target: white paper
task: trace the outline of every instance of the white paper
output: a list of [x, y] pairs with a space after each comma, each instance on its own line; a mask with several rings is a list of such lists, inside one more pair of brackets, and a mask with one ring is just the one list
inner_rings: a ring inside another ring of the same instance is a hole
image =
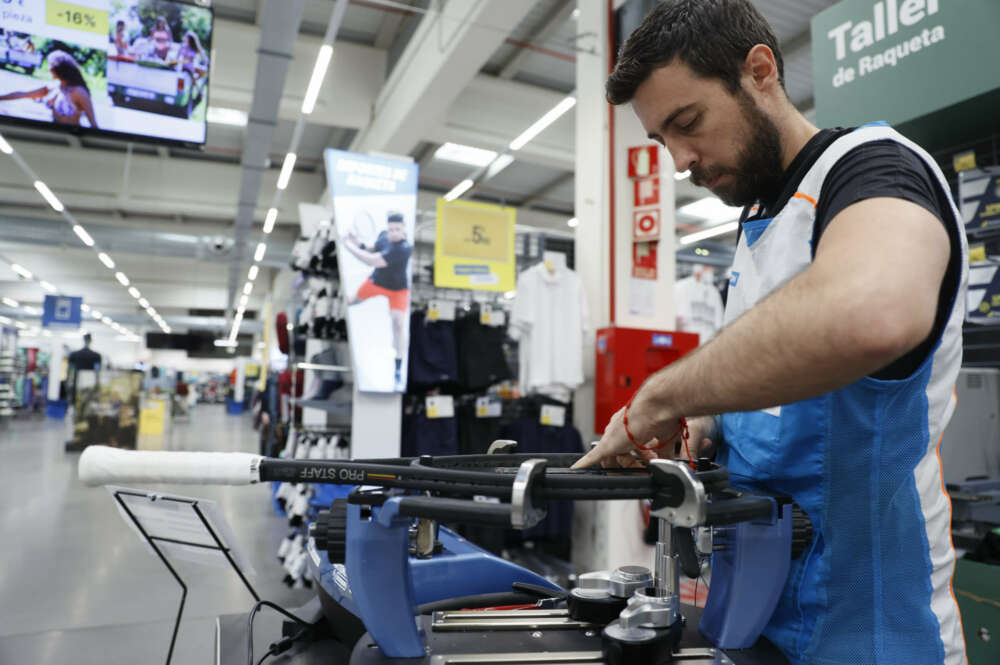
[[656, 280], [650, 280], [634, 278], [630, 278], [629, 305], [629, 312], [634, 315], [651, 317], [655, 315], [655, 299], [654, 301]]
[[[234, 562], [247, 575], [255, 576], [256, 572], [224, 517], [216, 502], [207, 500], [112, 486], [105, 486], [114, 499], [115, 492], [123, 492], [120, 497], [150, 537], [170, 539], [194, 544], [188, 545], [160, 540], [155, 540], [156, 545], [168, 560], [181, 559], [201, 564], [227, 568], [231, 567], [229, 562], [192, 506], [196, 504], [222, 544], [227, 547]], [[115, 504], [126, 523], [148, 547], [148, 543], [116, 498]], [[211, 545], [215, 550], [196, 545]]]

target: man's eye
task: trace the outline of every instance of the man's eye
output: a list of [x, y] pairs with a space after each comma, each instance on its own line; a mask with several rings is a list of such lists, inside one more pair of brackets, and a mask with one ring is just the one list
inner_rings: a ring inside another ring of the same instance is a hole
[[695, 118], [683, 125], [679, 125], [679, 129], [686, 132], [692, 130], [697, 124], [701, 116], [696, 116]]

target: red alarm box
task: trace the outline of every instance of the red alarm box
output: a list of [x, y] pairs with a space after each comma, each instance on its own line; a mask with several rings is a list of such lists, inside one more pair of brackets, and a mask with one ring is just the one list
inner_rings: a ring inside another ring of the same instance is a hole
[[699, 342], [699, 335], [695, 333], [645, 330], [617, 327], [610, 327], [597, 330], [596, 343], [594, 432], [601, 433], [614, 413], [624, 406], [632, 395], [647, 377], [696, 348]]

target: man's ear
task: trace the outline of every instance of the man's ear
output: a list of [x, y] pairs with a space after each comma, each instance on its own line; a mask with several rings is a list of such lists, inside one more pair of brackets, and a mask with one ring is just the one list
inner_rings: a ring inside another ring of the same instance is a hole
[[742, 68], [742, 73], [746, 83], [755, 90], [763, 92], [780, 86], [777, 63], [773, 51], [767, 46], [763, 44], [757, 44], [748, 52]]

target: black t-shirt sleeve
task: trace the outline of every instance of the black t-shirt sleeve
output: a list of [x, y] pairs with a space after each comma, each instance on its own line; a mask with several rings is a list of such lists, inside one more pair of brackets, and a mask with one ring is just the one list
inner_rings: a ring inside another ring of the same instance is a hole
[[952, 225], [945, 222], [950, 216], [950, 204], [935, 182], [935, 177], [921, 158], [910, 149], [895, 141], [878, 141], [861, 145], [840, 159], [828, 174], [823, 186], [817, 206], [813, 242], [814, 252], [824, 230], [839, 213], [853, 204], [867, 199], [887, 197], [903, 199], [924, 207], [943, 223], [951, 241], [951, 258], [939, 293], [936, 319], [931, 335], [919, 346], [872, 376], [882, 379], [904, 379], [916, 370], [932, 350], [947, 321], [960, 267], [960, 247]]
[[878, 141], [864, 144], [847, 153], [829, 172], [823, 186], [817, 208], [816, 241], [834, 217], [852, 204], [871, 198], [887, 197], [904, 199], [920, 205], [943, 221], [945, 212], [930, 173], [921, 158], [908, 148], [894, 141]]

